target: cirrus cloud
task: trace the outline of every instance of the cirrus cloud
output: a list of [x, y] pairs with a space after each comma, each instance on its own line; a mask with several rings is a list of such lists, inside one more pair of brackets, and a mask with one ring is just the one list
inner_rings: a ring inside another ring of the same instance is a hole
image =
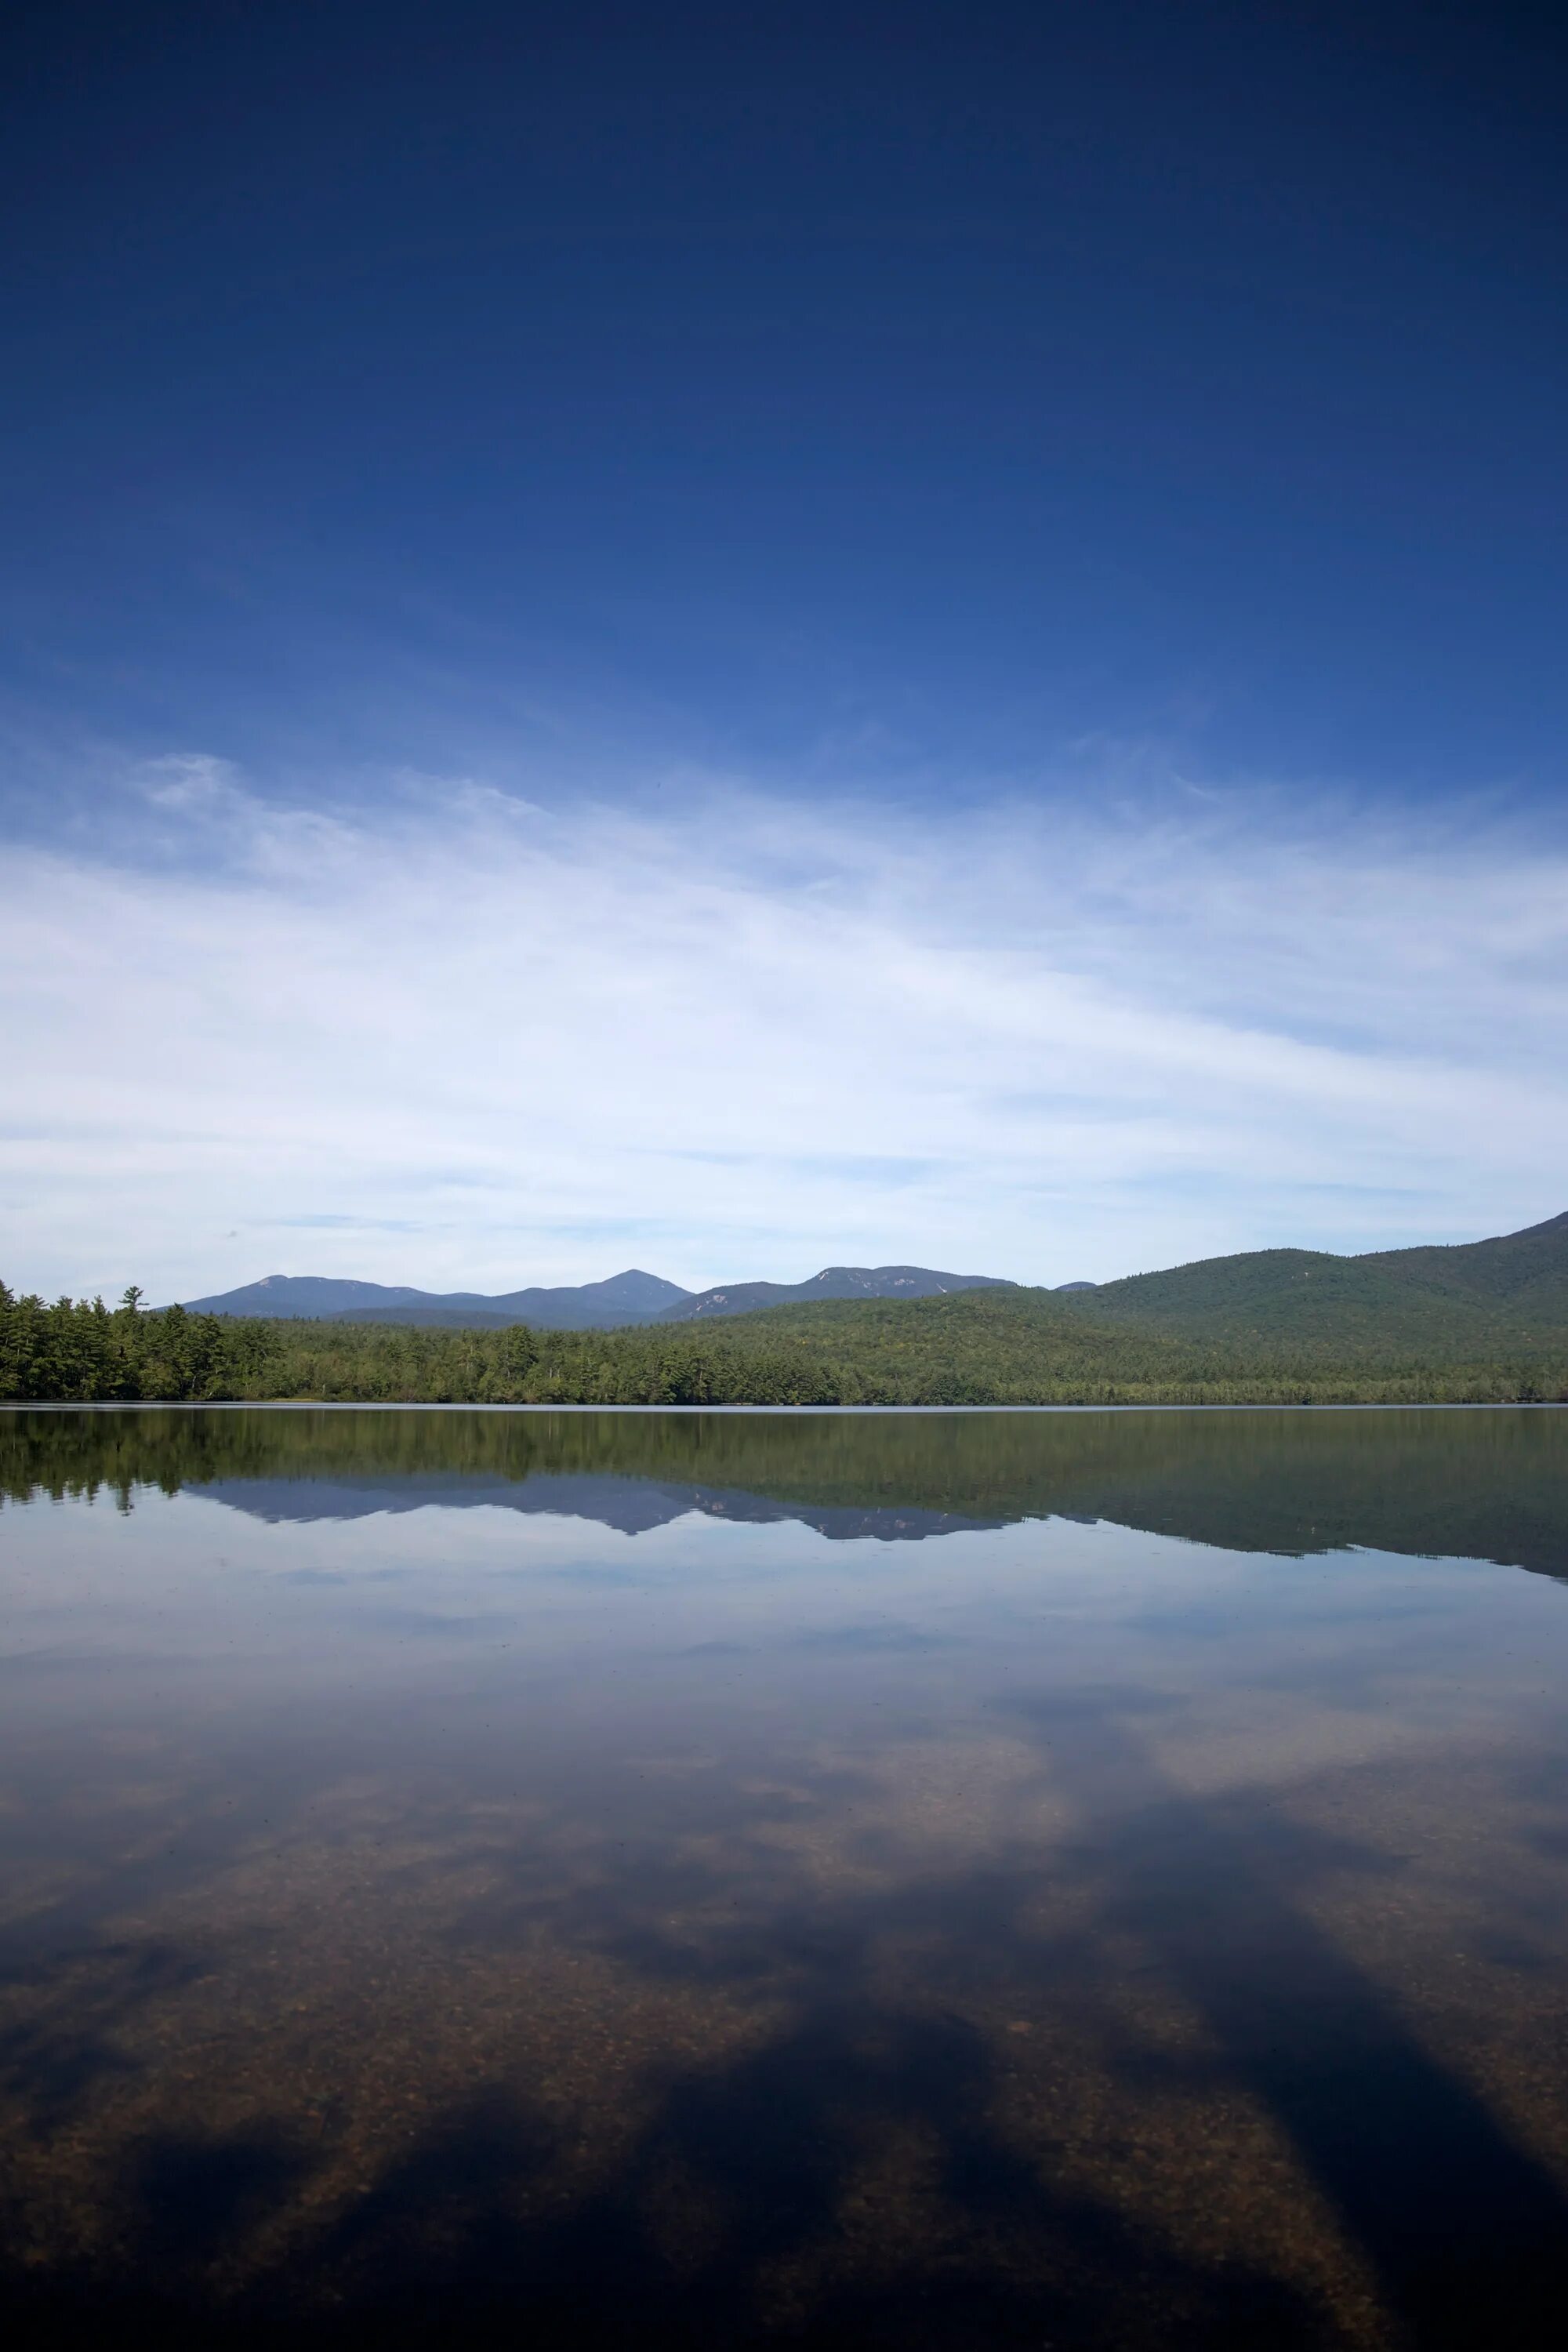
[[1568, 1138], [1568, 861], [1559, 845], [1474, 818], [1426, 840], [1342, 804], [1287, 817], [1269, 797], [1174, 793], [1119, 814], [1018, 800], [942, 816], [880, 802], [826, 807], [708, 781], [644, 802], [550, 810], [472, 780], [404, 779], [377, 808], [279, 805], [207, 754], [178, 754], [140, 771], [141, 822], [91, 854], [39, 847], [16, 852], [1, 964], [8, 1114], [0, 1131], [0, 1265], [25, 1284], [84, 1289], [135, 1276], [163, 1295], [192, 1295], [272, 1271], [340, 1272], [450, 1288], [588, 1278], [637, 1261], [693, 1284], [758, 1274], [796, 1279], [828, 1259], [915, 1260], [1055, 1283], [1289, 1239], [1349, 1249], [1500, 1230], [1556, 1211]]

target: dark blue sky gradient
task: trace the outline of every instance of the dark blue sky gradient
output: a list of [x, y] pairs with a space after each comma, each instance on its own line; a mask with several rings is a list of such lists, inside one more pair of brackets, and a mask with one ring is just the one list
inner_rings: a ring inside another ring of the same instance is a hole
[[1154, 5], [637, 8], [357, 5], [37, 8], [8, 37], [5, 154], [3, 687], [17, 794], [36, 793], [74, 745], [217, 753], [268, 779], [409, 764], [512, 776], [545, 756], [597, 780], [682, 756], [826, 790], [868, 782], [944, 792], [1041, 773], [1082, 738], [1157, 745], [1210, 775], [1434, 798], [1496, 787], [1551, 803], [1563, 780], [1568, 171], [1563, 19], [1510, 9]]

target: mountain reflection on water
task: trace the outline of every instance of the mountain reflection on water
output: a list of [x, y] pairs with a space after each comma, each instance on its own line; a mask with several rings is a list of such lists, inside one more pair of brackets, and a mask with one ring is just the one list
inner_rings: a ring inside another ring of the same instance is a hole
[[140, 2321], [183, 2340], [738, 2345], [1439, 2347], [1556, 2344], [1568, 2274], [1568, 1416], [1550, 1411], [1065, 1414], [575, 1414], [300, 1410], [0, 1413], [0, 2070], [4, 2290], [17, 2337]]
[[581, 1517], [631, 1533], [695, 1510], [745, 1519], [795, 1518], [828, 1536], [907, 1538], [1034, 1518], [1100, 1519], [1229, 1548], [1305, 1553], [1354, 1545], [1490, 1560], [1568, 1573], [1568, 1416], [1552, 1409], [1192, 1412], [646, 1413], [322, 1409], [0, 1413], [0, 1495], [130, 1493], [138, 1486], [194, 1489], [279, 1521], [478, 1504]]

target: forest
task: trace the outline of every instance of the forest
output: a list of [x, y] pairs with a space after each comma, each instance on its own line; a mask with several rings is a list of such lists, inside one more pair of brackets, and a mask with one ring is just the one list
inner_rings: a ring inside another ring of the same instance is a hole
[[1498, 1328], [1483, 1346], [1336, 1328], [1331, 1315], [1306, 1336], [1229, 1329], [1207, 1335], [1092, 1320], [1081, 1303], [1032, 1291], [973, 1291], [913, 1301], [840, 1301], [782, 1307], [715, 1323], [603, 1330], [476, 1329], [272, 1320], [148, 1308], [133, 1288], [118, 1303], [17, 1296], [0, 1284], [0, 1398], [15, 1402], [253, 1402], [700, 1405], [1102, 1404], [1568, 1402], [1568, 1342], [1560, 1332]]

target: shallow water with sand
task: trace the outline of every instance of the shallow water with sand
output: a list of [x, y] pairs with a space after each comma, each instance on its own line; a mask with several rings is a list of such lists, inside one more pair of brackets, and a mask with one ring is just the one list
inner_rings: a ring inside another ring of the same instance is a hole
[[0, 2289], [22, 2335], [155, 2322], [166, 2341], [1096, 2347], [1545, 2346], [1568, 2304], [1568, 1414], [1559, 1412], [663, 1413], [150, 1409], [0, 1412]]

